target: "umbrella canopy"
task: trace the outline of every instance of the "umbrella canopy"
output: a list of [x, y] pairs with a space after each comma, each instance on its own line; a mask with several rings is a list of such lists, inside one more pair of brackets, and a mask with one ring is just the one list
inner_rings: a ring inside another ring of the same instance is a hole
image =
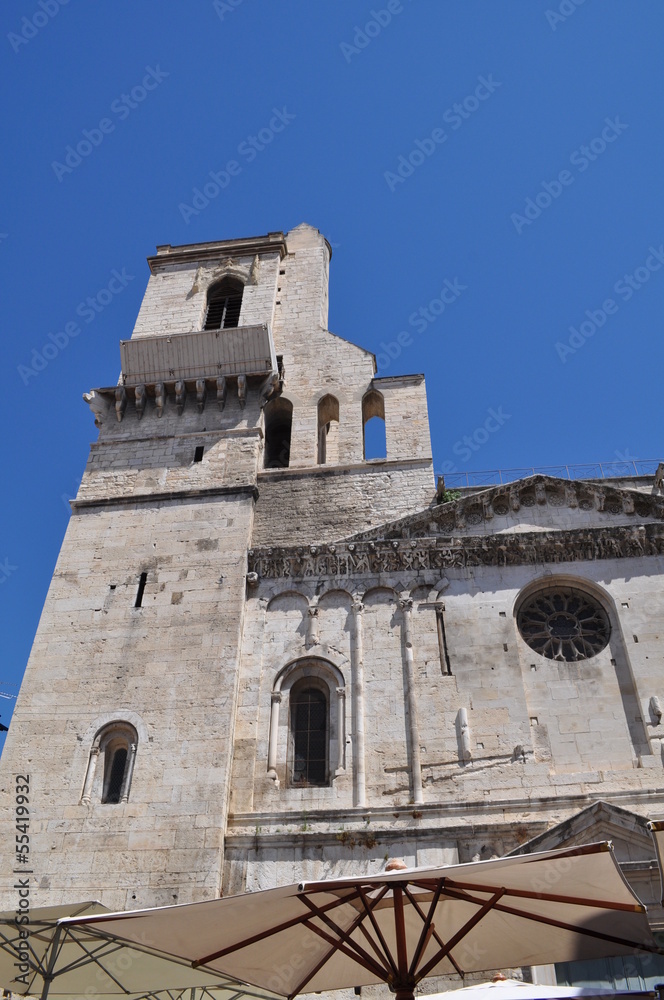
[[664, 869], [663, 865], [664, 859], [664, 821], [660, 820], [658, 821], [652, 821], [647, 824], [654, 842], [656, 851], [657, 859], [660, 871], [662, 903], [664, 906]]
[[572, 1000], [578, 998], [589, 1000], [596, 997], [605, 1000], [611, 997], [616, 998], [629, 997], [633, 1000], [637, 998], [654, 998], [658, 995], [652, 991], [637, 992], [629, 991], [616, 991], [604, 988], [534, 984], [512, 979], [503, 979], [436, 994], [429, 994], [421, 1000]]
[[632, 953], [638, 949], [658, 951], [649, 929], [645, 909], [624, 880], [608, 843], [448, 867], [401, 870], [371, 876], [304, 883], [210, 901], [68, 921], [113, 939], [142, 945], [284, 995], [387, 982], [400, 1000], [412, 999], [414, 987], [426, 977], [525, 965], [535, 965]]
[[109, 910], [99, 903], [94, 901], [64, 906], [30, 909], [28, 923], [17, 924], [15, 911], [0, 913], [0, 986], [20, 996], [83, 996], [93, 991], [95, 1000], [117, 1000], [121, 996], [131, 1000], [148, 997], [152, 1000], [242, 1000], [248, 996], [276, 1000], [268, 991], [253, 990], [217, 973], [193, 969], [189, 962], [179, 962], [145, 950], [140, 939], [131, 945], [94, 935], [84, 926], [67, 926], [65, 918], [98, 915]]

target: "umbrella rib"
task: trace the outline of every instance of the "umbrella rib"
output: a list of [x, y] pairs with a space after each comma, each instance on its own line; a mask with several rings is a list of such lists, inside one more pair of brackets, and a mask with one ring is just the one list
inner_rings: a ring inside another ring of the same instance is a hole
[[409, 972], [413, 976], [415, 971], [423, 953], [427, 946], [434, 931], [433, 918], [444, 884], [444, 879], [440, 879], [437, 887], [429, 907], [429, 911], [426, 916], [408, 887], [404, 885], [404, 891], [411, 904], [423, 921], [423, 925], [419, 941], [414, 952]]
[[653, 948], [642, 942], [636, 942], [581, 926], [570, 924], [543, 915], [530, 913], [502, 904], [494, 906], [496, 910], [531, 921], [542, 923], [575, 933], [637, 949], [641, 949], [655, 954], [664, 955], [664, 948]]
[[[359, 886], [358, 891], [370, 921], [384, 951], [384, 955], [388, 962], [394, 974], [397, 974], [397, 968], [384, 936], [373, 912], [374, 908], [377, 904], [384, 896], [388, 890], [388, 886], [383, 886], [381, 891], [374, 901], [372, 906], [370, 906], [363, 888]], [[364, 924], [360, 924], [361, 929], [376, 951], [378, 950], [373, 940], [368, 933]]]
[[121, 949], [122, 945], [118, 942], [114, 942], [109, 940], [103, 941], [99, 946], [97, 953], [102, 952], [105, 944], [114, 944], [115, 946], [112, 950], [104, 952], [98, 957], [93, 950], [88, 948], [82, 941], [77, 938], [65, 927], [65, 936], [69, 935], [70, 939], [78, 945], [88, 958], [88, 962], [83, 962], [80, 957], [61, 970], [58, 974], [74, 969], [78, 966], [92, 963], [96, 965], [126, 994], [130, 993], [116, 977], [100, 962], [100, 957], [105, 957]]
[[[380, 968], [382, 972], [382, 979], [387, 980], [390, 974], [382, 962], [378, 964], [359, 944], [351, 939], [351, 935], [357, 928], [361, 926], [367, 914], [360, 912], [347, 931], [340, 927], [329, 917], [324, 913], [307, 897], [303, 897], [303, 901], [311, 909], [312, 913], [324, 922], [344, 942], [348, 948], [355, 951], [363, 960], [362, 964], [368, 967], [370, 963], [376, 970]], [[318, 932], [316, 926], [307, 922], [306, 926]], [[375, 906], [382, 896], [376, 899]], [[383, 956], [377, 955], [382, 960]]]
[[[303, 913], [274, 927], [268, 928], [258, 933], [201, 958], [194, 960], [191, 964], [194, 969], [246, 947], [270, 937], [282, 931], [303, 923], [309, 919], [309, 914]], [[322, 913], [359, 898], [356, 891], [343, 898], [338, 898], [320, 908]], [[303, 894], [298, 892], [298, 898], [303, 898]]]
[[420, 971], [416, 978], [418, 982], [425, 978], [432, 969], [441, 961], [450, 954], [451, 950], [467, 935], [496, 904], [500, 899], [506, 890], [503, 889], [497, 889], [489, 900], [486, 900], [479, 910], [452, 936], [449, 941]]
[[[435, 928], [435, 926], [432, 922], [431, 927], [431, 935], [439, 945], [441, 949], [445, 948], [445, 944]], [[458, 975], [463, 979], [465, 975], [464, 971], [458, 964], [452, 955], [450, 954], [448, 958]], [[413, 905], [423, 918], [424, 920], [419, 904], [414, 896], [411, 896], [410, 892], [406, 890], [408, 895], [411, 900]], [[458, 899], [462, 897], [454, 897]], [[415, 969], [413, 965], [411, 969]], [[438, 880], [441, 882], [444, 880]]]
[[352, 960], [367, 969], [383, 981], [389, 981], [384, 972], [368, 955], [368, 962], [363, 961], [340, 941], [333, 938], [322, 929], [315, 926], [307, 920], [303, 924], [331, 945], [331, 951], [327, 952], [299, 984], [290, 997], [297, 996], [327, 962], [336, 951], [340, 951]]
[[[525, 898], [531, 898], [544, 901], [566, 903], [570, 904], [632, 912], [644, 912], [644, 908], [641, 904], [591, 899], [581, 897], [560, 895], [509, 888], [505, 888], [506, 895]], [[496, 886], [471, 883], [457, 882], [450, 879], [447, 883], [448, 887], [479, 892], [492, 892], [496, 891]]]

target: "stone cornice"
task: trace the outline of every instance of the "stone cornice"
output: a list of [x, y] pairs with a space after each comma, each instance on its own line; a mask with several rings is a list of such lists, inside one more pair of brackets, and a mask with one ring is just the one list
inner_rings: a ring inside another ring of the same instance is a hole
[[[360, 533], [347, 537], [345, 541], [353, 541], [398, 538], [415, 538], [439, 534], [448, 535], [464, 531], [467, 527], [514, 516], [521, 508], [544, 507], [590, 510], [613, 515], [635, 515], [636, 519], [650, 517], [664, 520], [664, 497], [650, 495], [631, 489], [618, 489], [607, 484], [600, 485], [579, 480], [573, 481], [537, 474], [511, 484], [498, 486], [464, 496], [454, 501], [438, 505]], [[491, 525], [491, 531], [501, 530]]]
[[363, 473], [371, 474], [385, 470], [396, 470], [400, 468], [412, 468], [433, 466], [431, 457], [413, 459], [407, 458], [390, 460], [386, 459], [373, 459], [355, 463], [346, 463], [334, 465], [321, 465], [258, 470], [259, 480], [284, 480], [303, 477], [310, 479], [314, 477], [318, 478], [333, 477], [346, 474]]
[[246, 495], [258, 500], [258, 489], [255, 485], [247, 484], [233, 486], [225, 486], [196, 489], [188, 489], [116, 496], [106, 496], [97, 498], [69, 500], [73, 511], [94, 507], [141, 504], [150, 504], [167, 501], [179, 501], [193, 499], [206, 499], [227, 496]]
[[500, 566], [550, 564], [607, 559], [640, 558], [644, 556], [664, 555], [664, 524], [639, 525], [462, 537], [437, 537], [350, 542], [304, 546], [262, 548], [249, 550], [249, 572], [257, 574], [259, 579], [373, 578], [398, 573], [419, 573], [430, 570], [442, 573], [449, 569], [461, 569], [479, 566]]
[[281, 260], [287, 252], [286, 240], [283, 232], [274, 232], [264, 236], [218, 242], [175, 246], [167, 245], [158, 246], [156, 255], [148, 257], [147, 261], [152, 274], [166, 267], [176, 264], [190, 263], [195, 265], [205, 261], [214, 262], [230, 256], [239, 257], [278, 252]]

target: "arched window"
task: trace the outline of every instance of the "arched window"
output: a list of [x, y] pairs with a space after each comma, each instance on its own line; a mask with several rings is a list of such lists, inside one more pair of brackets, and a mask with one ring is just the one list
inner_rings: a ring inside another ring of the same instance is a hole
[[363, 439], [364, 460], [387, 458], [386, 442], [384, 396], [379, 392], [372, 389], [364, 395], [362, 402]]
[[337, 464], [339, 459], [338, 452], [339, 402], [334, 396], [327, 394], [321, 398], [318, 404], [318, 464]]
[[220, 282], [214, 285], [209, 289], [204, 327], [207, 330], [238, 327], [243, 294], [243, 285], [239, 280], [231, 278], [225, 278]]
[[268, 775], [279, 788], [281, 783], [291, 788], [330, 787], [336, 778], [346, 771], [346, 689], [343, 673], [329, 661], [314, 656], [303, 658], [290, 663], [277, 675], [271, 696], [267, 767]]
[[[136, 731], [130, 723], [118, 720], [103, 727], [95, 737], [90, 755], [82, 798], [82, 803], [89, 803], [94, 789], [102, 803], [111, 804], [124, 803], [128, 801], [138, 740]], [[98, 764], [100, 757], [103, 761], [102, 767]]]
[[327, 785], [328, 779], [329, 710], [327, 693], [321, 688], [311, 686], [310, 679], [304, 679], [290, 691], [290, 740], [291, 758], [290, 775], [292, 785]]
[[291, 402], [282, 396], [268, 402], [263, 409], [264, 417], [265, 437], [264, 468], [285, 468], [289, 467], [293, 407]]

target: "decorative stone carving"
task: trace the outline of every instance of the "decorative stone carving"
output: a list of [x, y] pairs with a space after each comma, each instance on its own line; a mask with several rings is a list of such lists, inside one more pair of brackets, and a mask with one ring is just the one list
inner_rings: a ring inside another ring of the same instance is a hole
[[83, 393], [83, 400], [88, 404], [94, 415], [95, 427], [100, 428], [109, 410], [109, 403], [102, 395], [94, 390], [92, 390], [88, 393]]
[[144, 384], [135, 385], [135, 407], [138, 419], [140, 420], [144, 413], [146, 404], [147, 396], [146, 388]]
[[217, 379], [216, 388], [217, 386], [217, 403], [220, 411], [223, 411], [225, 407], [227, 395], [227, 384], [225, 376], [222, 376]]
[[664, 555], [664, 524], [648, 524], [639, 527], [623, 526], [558, 532], [552, 531], [444, 538], [437, 536], [422, 539], [340, 542], [332, 546], [256, 548], [249, 551], [249, 570], [266, 579], [292, 578], [297, 579], [325, 577], [339, 578], [370, 577], [406, 572], [437, 571], [440, 575], [449, 569], [477, 566], [540, 565], [600, 559], [616, 559], [647, 555]]
[[176, 407], [178, 415], [181, 415], [184, 409], [186, 398], [186, 388], [184, 380], [179, 380], [175, 382], [175, 389]]
[[523, 604], [517, 615], [517, 625], [522, 637], [529, 647], [541, 655], [554, 660], [573, 662], [586, 659], [599, 653], [608, 643], [610, 636], [610, 627], [607, 615], [601, 605], [585, 592], [570, 587], [558, 587], [554, 589], [546, 588], [536, 593]]
[[257, 572], [249, 572], [246, 576], [246, 581], [248, 586], [253, 588], [257, 586], [259, 582], [259, 578]]
[[268, 376], [261, 386], [259, 394], [260, 400], [260, 405], [261, 409], [265, 406], [268, 401], [281, 393], [282, 385], [278, 372], [273, 371]]
[[160, 382], [155, 384], [155, 403], [157, 418], [162, 416], [165, 404], [166, 395], [164, 383]]
[[206, 397], [206, 382], [204, 378], [200, 378], [196, 380], [196, 394], [197, 408], [199, 413], [204, 412]]
[[115, 390], [115, 409], [118, 422], [121, 422], [127, 405], [127, 395], [124, 386], [118, 386]]
[[238, 398], [239, 404], [241, 408], [244, 408], [246, 404], [246, 400], [247, 380], [245, 375], [239, 375], [237, 380]]

